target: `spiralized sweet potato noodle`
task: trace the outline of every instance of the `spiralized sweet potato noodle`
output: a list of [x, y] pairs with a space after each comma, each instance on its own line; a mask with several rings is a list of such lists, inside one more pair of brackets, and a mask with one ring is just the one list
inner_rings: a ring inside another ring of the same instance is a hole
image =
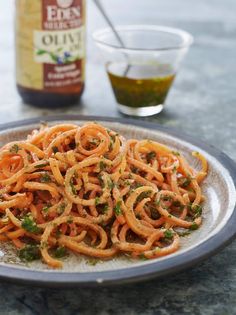
[[207, 174], [207, 161], [199, 152], [192, 153], [202, 164], [202, 170], [198, 172], [192, 168], [183, 156], [160, 143], [149, 140], [126, 139], [121, 135], [99, 124], [90, 122], [82, 126], [71, 124], [62, 124], [51, 127], [44, 125], [30, 134], [26, 139], [6, 144], [0, 150], [0, 241], [11, 241], [19, 250], [24, 249], [31, 240], [37, 245], [43, 261], [53, 268], [62, 268], [62, 262], [52, 254], [56, 248], [62, 247], [79, 254], [102, 259], [110, 259], [122, 253], [136, 258], [150, 259], [168, 255], [178, 250], [180, 237], [176, 228], [192, 230], [199, 227], [201, 223], [201, 203], [204, 199], [200, 185]]

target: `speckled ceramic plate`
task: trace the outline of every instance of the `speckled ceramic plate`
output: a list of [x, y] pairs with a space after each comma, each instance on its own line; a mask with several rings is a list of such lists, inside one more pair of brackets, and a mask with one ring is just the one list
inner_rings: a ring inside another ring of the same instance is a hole
[[[176, 131], [152, 123], [135, 120], [72, 116], [62, 117], [46, 118], [50, 124], [72, 121], [79, 124], [91, 120], [96, 120], [124, 135], [127, 138], [136, 138], [140, 139], [147, 138], [161, 142], [183, 153], [196, 169], [200, 167], [199, 163], [191, 155], [191, 151], [198, 151], [203, 153], [209, 162], [209, 174], [202, 187], [206, 198], [203, 209], [203, 223], [200, 229], [181, 239], [181, 246], [180, 250], [169, 256], [148, 261], [134, 261], [123, 258], [116, 258], [109, 261], [99, 262], [95, 265], [87, 258], [71, 254], [64, 262], [64, 268], [60, 270], [51, 270], [44, 264], [39, 262], [26, 265], [19, 261], [13, 248], [8, 244], [0, 243], [0, 277], [10, 281], [52, 286], [95, 285], [102, 285], [143, 280], [154, 277], [158, 277], [185, 269], [201, 261], [214, 254], [228, 244], [236, 234], [236, 193], [235, 189], [236, 177], [236, 167], [233, 161], [221, 152], [199, 140], [195, 140]], [[33, 129], [38, 127], [40, 119], [30, 120], [7, 124], [0, 126], [0, 146], [7, 142], [24, 138]]]

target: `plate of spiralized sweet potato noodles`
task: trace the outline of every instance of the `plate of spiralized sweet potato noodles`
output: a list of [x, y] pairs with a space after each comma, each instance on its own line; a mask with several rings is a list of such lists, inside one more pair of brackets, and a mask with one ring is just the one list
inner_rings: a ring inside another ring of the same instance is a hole
[[10, 281], [58, 286], [89, 285], [102, 285], [142, 280], [162, 276], [182, 270], [199, 262], [215, 253], [229, 243], [235, 235], [236, 214], [235, 209], [236, 197], [235, 188], [236, 170], [234, 162], [224, 154], [199, 140], [193, 139], [176, 131], [152, 123], [133, 120], [75, 116], [58, 117], [30, 120], [7, 124], [0, 126], [0, 277]]

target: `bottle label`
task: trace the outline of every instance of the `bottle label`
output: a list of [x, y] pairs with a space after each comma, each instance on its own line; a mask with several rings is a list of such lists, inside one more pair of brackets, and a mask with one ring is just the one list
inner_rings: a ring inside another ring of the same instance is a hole
[[63, 91], [75, 93], [84, 79], [85, 37], [85, 23], [84, 19], [85, 13], [85, 0], [22, 0], [17, 1], [16, 32], [16, 37], [17, 79], [17, 83], [25, 87], [33, 89], [38, 89], [50, 92], [54, 92]]

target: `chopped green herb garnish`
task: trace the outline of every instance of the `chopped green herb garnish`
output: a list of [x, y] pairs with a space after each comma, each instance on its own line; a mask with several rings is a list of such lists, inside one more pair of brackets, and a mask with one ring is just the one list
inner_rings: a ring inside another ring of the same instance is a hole
[[106, 162], [105, 164], [102, 160], [99, 164], [100, 170], [100, 171], [104, 171], [105, 170], [107, 165], [106, 166]]
[[68, 255], [68, 253], [65, 247], [61, 246], [59, 247], [58, 247], [54, 250], [53, 255], [54, 257], [58, 258], [62, 258]]
[[136, 202], [139, 202], [145, 198], [148, 198], [152, 192], [150, 191], [145, 191], [143, 192], [138, 196], [136, 200], [138, 201]]
[[150, 151], [152, 152], [147, 153], [146, 158], [147, 162], [150, 163], [155, 157], [156, 159], [156, 153], [154, 151]]
[[163, 196], [161, 199], [164, 201], [172, 201], [173, 200], [172, 196]]
[[102, 211], [103, 215], [105, 213], [107, 213], [108, 209], [109, 208], [107, 203], [105, 204], [104, 205]]
[[165, 238], [170, 239], [174, 238], [173, 237], [173, 232], [170, 230], [166, 230], [164, 233]]
[[97, 206], [100, 202], [100, 198], [99, 197], [95, 197], [95, 206]]
[[22, 228], [31, 233], [35, 234], [39, 234], [42, 230], [43, 229], [39, 228], [33, 218], [29, 216], [25, 216], [23, 219], [22, 223], [21, 224]]
[[19, 153], [17, 152], [21, 149], [20, 148], [17, 144], [14, 144], [9, 151], [12, 153]]
[[122, 201], [121, 200], [117, 202], [115, 208], [114, 206], [114, 210], [115, 214], [119, 216], [120, 215], [122, 215], [121, 204], [122, 206]]
[[41, 255], [40, 253], [39, 246], [37, 245], [31, 245], [27, 244], [27, 245], [18, 251], [18, 255], [21, 260], [25, 262], [30, 262], [35, 260], [40, 259]]
[[181, 205], [180, 201], [176, 200], [174, 201], [173, 201], [172, 205], [175, 207], [180, 207]]
[[105, 228], [107, 224], [108, 223], [104, 222], [103, 218], [100, 222], [100, 225], [104, 228]]
[[131, 166], [131, 171], [136, 174], [138, 172], [138, 168], [137, 168], [133, 166]]
[[150, 207], [151, 217], [152, 219], [156, 220], [160, 218], [160, 214], [156, 208], [152, 207]]
[[136, 183], [133, 185], [133, 189], [134, 189], [144, 186], [140, 183]]
[[98, 145], [100, 142], [98, 139], [94, 138], [93, 137], [90, 141], [89, 140], [90, 144], [94, 145]]
[[44, 173], [40, 178], [40, 182], [42, 183], [46, 183], [51, 182], [51, 178], [49, 174], [48, 173]]
[[62, 235], [62, 232], [59, 230], [56, 230], [55, 235], [55, 236], [57, 239], [61, 237], [60, 236]]
[[180, 156], [180, 153], [177, 151], [172, 151], [172, 155], [173, 154], [176, 156]]
[[115, 140], [115, 135], [110, 135], [110, 141], [111, 139], [109, 146], [109, 151], [111, 151], [113, 147]]
[[66, 205], [67, 204], [63, 203], [59, 205], [57, 209], [57, 213], [60, 214], [61, 214], [65, 211]]
[[68, 225], [69, 224], [73, 223], [73, 217], [69, 217], [67, 221]]
[[177, 233], [180, 237], [184, 237], [189, 235], [192, 234], [188, 231], [184, 231], [186, 232], [177, 232]]
[[188, 205], [187, 203], [187, 207], [188, 211], [192, 211], [192, 204], [191, 201]]
[[117, 135], [118, 137], [118, 134], [114, 135], [110, 135], [110, 138], [113, 143], [115, 142], [116, 138]]
[[48, 161], [47, 163], [40, 164], [33, 166], [36, 168], [43, 168], [49, 165]]
[[138, 256], [140, 260], [144, 260], [144, 261], [149, 259], [142, 253], [143, 254], [141, 254]]
[[113, 181], [111, 180], [113, 179], [109, 179], [108, 182], [108, 187], [111, 191], [115, 186], [115, 185]]
[[99, 261], [100, 260], [95, 258], [91, 258], [87, 260], [86, 263], [87, 264], [93, 266], [95, 266]]
[[50, 206], [46, 206], [42, 208], [42, 211], [46, 214], [47, 214], [50, 208]]
[[189, 186], [191, 182], [191, 178], [189, 177], [185, 178], [184, 178], [181, 183], [182, 187], [185, 188]]
[[101, 175], [99, 173], [98, 178], [99, 182], [102, 188], [104, 188], [105, 187], [103, 179]]
[[77, 191], [73, 183], [73, 181], [71, 178], [70, 184], [71, 190], [74, 195], [77, 195]]
[[130, 186], [131, 184], [129, 180], [126, 180], [124, 183], [125, 186]]
[[189, 228], [189, 230], [197, 230], [199, 227], [196, 223], [195, 221]]
[[192, 205], [192, 209], [194, 212], [194, 217], [196, 218], [200, 216], [201, 216], [202, 212], [202, 206], [197, 204], [193, 206]]
[[45, 241], [41, 243], [40, 248], [43, 249], [48, 247], [48, 243]]
[[58, 152], [59, 152], [59, 151], [58, 147], [54, 146], [53, 145], [52, 150], [54, 154]]

